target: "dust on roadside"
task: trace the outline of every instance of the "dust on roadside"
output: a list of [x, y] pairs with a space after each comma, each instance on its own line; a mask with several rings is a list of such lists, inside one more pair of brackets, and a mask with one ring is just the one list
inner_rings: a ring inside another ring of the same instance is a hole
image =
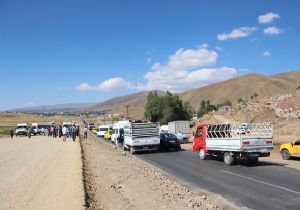
[[87, 197], [88, 209], [147, 209], [220, 209], [204, 194], [198, 193], [192, 191], [178, 182], [166, 176], [156, 169], [135, 158], [129, 154], [116, 149], [113, 145], [91, 138], [86, 139], [82, 139], [81, 142], [83, 152], [83, 156], [86, 190], [88, 195]]

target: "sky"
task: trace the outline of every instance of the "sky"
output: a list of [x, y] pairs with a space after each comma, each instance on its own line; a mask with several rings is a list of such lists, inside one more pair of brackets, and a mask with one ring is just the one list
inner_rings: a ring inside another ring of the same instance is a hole
[[0, 0], [0, 111], [16, 108], [42, 105], [72, 103], [99, 102], [118, 96], [149, 90], [168, 90], [175, 93], [233, 78], [244, 74], [255, 73], [270, 75], [300, 69], [299, 51], [300, 47], [300, 1], [260, 0], [244, 1], [230, 0], [226, 1], [210, 0], [25, 0]]

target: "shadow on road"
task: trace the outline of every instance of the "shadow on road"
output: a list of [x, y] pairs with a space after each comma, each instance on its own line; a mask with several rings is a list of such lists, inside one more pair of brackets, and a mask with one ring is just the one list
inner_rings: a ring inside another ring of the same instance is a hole
[[[260, 160], [256, 163], [251, 163], [246, 160], [242, 159], [237, 159], [233, 164], [233, 166], [237, 166], [250, 167], [255, 167], [272, 166], [284, 166], [288, 164], [286, 164], [273, 162], [267, 161], [260, 161]], [[212, 160], [220, 162], [224, 162], [223, 157], [217, 156], [211, 156], [206, 158], [209, 160]]]

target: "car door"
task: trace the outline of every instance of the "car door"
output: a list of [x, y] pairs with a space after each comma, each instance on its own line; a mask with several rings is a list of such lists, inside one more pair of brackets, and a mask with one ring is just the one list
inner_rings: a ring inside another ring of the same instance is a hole
[[292, 146], [293, 150], [293, 155], [295, 155], [300, 156], [300, 140], [296, 140], [298, 141], [295, 141], [293, 147]]
[[206, 145], [204, 131], [204, 126], [199, 126], [196, 131], [195, 135], [194, 144], [194, 151], [199, 151], [200, 148], [204, 148], [206, 151]]

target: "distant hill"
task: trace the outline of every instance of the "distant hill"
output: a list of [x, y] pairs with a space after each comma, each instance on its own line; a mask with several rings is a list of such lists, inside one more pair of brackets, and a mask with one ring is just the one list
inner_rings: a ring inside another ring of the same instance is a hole
[[66, 104], [50, 105], [46, 105], [27, 107], [10, 110], [7, 111], [18, 112], [23, 112], [34, 113], [53, 112], [69, 112], [76, 111], [79, 109], [81, 109], [89, 107], [95, 104], [96, 103], [69, 103], [71, 104]]
[[[236, 103], [239, 98], [249, 97], [255, 93], [258, 95], [258, 100], [278, 95], [278, 94], [291, 93], [295, 92], [297, 88], [300, 89], [300, 71], [293, 71], [285, 73], [269, 76], [258, 74], [249, 74], [218, 83], [210, 85], [189, 90], [177, 95], [184, 101], [189, 101], [192, 106], [197, 110], [198, 110], [201, 100], [209, 100], [213, 104], [219, 104], [228, 99], [234, 104]], [[138, 93], [117, 97], [111, 99], [97, 104], [66, 104], [46, 106], [31, 107], [20, 109], [11, 110], [9, 111], [28, 112], [55, 112], [78, 111], [96, 111], [111, 110], [110, 113], [122, 113], [126, 117], [126, 106], [129, 106], [129, 116], [135, 118], [142, 118], [147, 97], [150, 91], [144, 91]], [[161, 95], [166, 94], [162, 91], [156, 91]]]
[[[143, 116], [144, 111], [144, 107], [146, 103], [147, 97], [150, 91], [145, 91], [141, 92], [124, 96], [116, 97], [101, 103], [97, 104], [86, 109], [84, 110], [91, 111], [112, 110], [111, 112], [116, 113], [123, 113], [125, 117], [126, 115], [127, 110], [126, 106], [128, 106], [129, 116], [135, 118], [142, 118]], [[165, 93], [162, 91], [156, 91], [161, 95]]]
[[233, 104], [237, 103], [237, 99], [245, 97], [249, 97], [255, 93], [258, 94], [258, 99], [267, 98], [280, 94], [289, 93], [293, 93], [300, 85], [300, 71], [294, 71], [270, 76], [266, 76], [259, 74], [250, 74], [243, 76], [238, 77], [218, 83], [198, 88], [192, 89], [182, 93], [178, 94], [180, 98], [184, 101], [189, 101], [192, 106], [196, 109], [198, 109], [200, 105], [201, 100], [209, 100], [213, 104], [218, 104], [223, 103], [226, 99], [230, 100]]

